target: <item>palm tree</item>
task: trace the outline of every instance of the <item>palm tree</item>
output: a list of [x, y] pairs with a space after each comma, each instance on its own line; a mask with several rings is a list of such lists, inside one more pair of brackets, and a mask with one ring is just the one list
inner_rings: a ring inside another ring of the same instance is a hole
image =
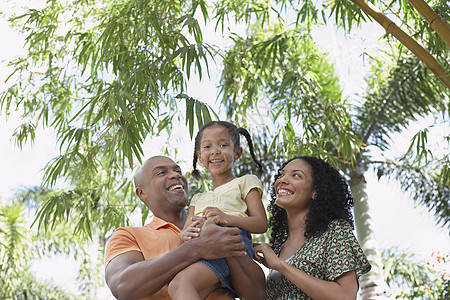
[[[428, 73], [418, 65], [416, 58], [400, 59], [389, 72], [389, 76], [378, 86], [373, 86], [365, 97], [365, 102], [360, 106], [356, 107], [357, 114], [355, 131], [363, 143], [369, 146], [375, 146], [383, 150], [389, 147], [390, 143], [389, 135], [394, 132], [400, 132], [419, 116], [426, 116], [436, 111], [446, 113], [448, 102], [448, 93], [444, 91], [439, 92], [438, 87], [433, 85]], [[384, 294], [383, 273], [381, 258], [374, 238], [364, 174], [369, 166], [381, 169], [386, 165], [395, 166], [399, 173], [409, 169], [400, 162], [396, 164], [388, 161], [372, 163], [369, 157], [364, 152], [357, 158], [355, 166], [350, 169], [350, 186], [355, 199], [355, 216], [358, 238], [370, 260], [373, 269], [361, 279], [362, 299], [369, 299]], [[427, 184], [435, 186], [440, 193], [436, 193], [432, 200], [427, 203], [422, 198], [418, 198], [419, 202], [426, 204], [431, 211], [448, 197], [448, 186], [436, 184], [436, 180], [430, 176]], [[438, 218], [448, 223], [448, 216], [445, 210], [438, 213]], [[424, 191], [417, 190], [417, 194], [423, 194]], [[406, 181], [407, 177], [403, 175], [402, 179]], [[404, 191], [410, 185], [404, 185]]]
[[[269, 139], [268, 150], [280, 156], [302, 153], [325, 157], [348, 172], [357, 204], [357, 220], [358, 234], [375, 268], [362, 287], [381, 285], [380, 268], [379, 255], [370, 244], [371, 239], [370, 212], [362, 200], [365, 196], [364, 171], [373, 165], [365, 146], [387, 147], [390, 133], [399, 131], [417, 116], [426, 115], [434, 109], [446, 113], [449, 92], [425, 71], [420, 62], [400, 53], [392, 68], [375, 61], [378, 68], [369, 82], [369, 89], [361, 104], [351, 110], [347, 100], [342, 98], [333, 70], [309, 40], [309, 31], [313, 23], [330, 21], [329, 8], [335, 17], [337, 24], [349, 29], [368, 17], [350, 1], [330, 1], [316, 5], [311, 2], [283, 1], [265, 2], [217, 1], [210, 10], [204, 1], [103, 1], [95, 1], [95, 6], [86, 1], [50, 2], [43, 9], [29, 10], [13, 19], [27, 32], [28, 56], [11, 62], [19, 77], [0, 98], [0, 106], [6, 113], [18, 108], [23, 111], [24, 123], [15, 134], [17, 144], [21, 145], [33, 139], [37, 126], [52, 127], [56, 132], [61, 154], [47, 165], [44, 182], [49, 187], [63, 177], [69, 186], [66, 190], [53, 191], [40, 206], [39, 222], [45, 228], [77, 218], [76, 233], [91, 238], [94, 229], [90, 224], [101, 223], [104, 231], [126, 222], [124, 214], [139, 207], [133, 196], [127, 177], [142, 157], [144, 140], [165, 131], [170, 134], [178, 119], [186, 121], [191, 131], [196, 120], [201, 124], [208, 119], [209, 108], [185, 94], [188, 79], [195, 74], [201, 79], [207, 73], [211, 58], [219, 60], [223, 54], [224, 69], [221, 84], [224, 108], [238, 114], [237, 123], [244, 125], [252, 116], [246, 112], [266, 106], [268, 111], [266, 132]], [[440, 62], [448, 60], [448, 50], [420, 16], [398, 1], [402, 14], [400, 19], [414, 21], [409, 34], [417, 36], [426, 44], [425, 48]], [[199, 23], [204, 22], [222, 34], [229, 18], [245, 24], [248, 37], [230, 33], [232, 47], [223, 49], [206, 44]], [[448, 5], [436, 0], [444, 14]], [[187, 108], [185, 115], [179, 109], [185, 103]], [[62, 18], [67, 15], [74, 15], [69, 21]], [[390, 73], [384, 77], [382, 67]], [[357, 112], [353, 120], [350, 111]]]
[[[449, 278], [445, 278], [445, 276], [431, 266], [430, 262], [426, 262], [417, 258], [414, 253], [408, 253], [399, 249], [396, 246], [382, 251], [384, 273], [386, 282], [391, 288], [396, 290], [396, 298], [417, 299], [417, 298], [434, 300], [443, 299], [447, 299], [444, 295], [445, 291], [448, 287], [449, 282]], [[438, 256], [434, 258], [438, 264], [442, 258]]]
[[0, 207], [0, 282], [1, 286], [0, 295], [0, 299], [15, 299], [19, 300], [24, 299], [67, 299], [65, 300], [75, 299], [75, 296], [61, 290], [60, 288], [44, 282], [40, 282], [32, 275], [30, 262], [40, 256], [36, 250], [38, 241], [37, 236], [25, 227], [24, 212], [24, 207], [22, 203], [17, 205], [5, 205]]
[[[276, 123], [266, 127], [266, 132], [276, 131], [271, 136], [272, 141], [267, 148], [267, 152], [275, 151], [275, 157], [302, 154], [310, 154], [324, 157], [333, 162], [349, 176], [351, 189], [355, 199], [355, 218], [358, 237], [372, 265], [372, 270], [361, 279], [361, 299], [373, 299], [379, 297], [386, 297], [387, 293], [384, 280], [382, 260], [374, 237], [364, 175], [368, 167], [378, 168], [380, 174], [388, 175], [397, 172], [402, 173], [401, 180], [411, 179], [415, 168], [404, 159], [396, 162], [388, 161], [373, 161], [367, 149], [371, 146], [386, 150], [390, 144], [389, 136], [404, 129], [417, 118], [437, 111], [445, 114], [447, 110], [449, 92], [437, 84], [434, 77], [412, 57], [400, 58], [392, 63], [390, 68], [376, 69], [372, 75], [367, 93], [360, 104], [354, 106], [355, 115], [352, 122], [346, 123], [335, 117], [350, 118], [348, 114], [349, 108], [345, 101], [340, 100], [340, 94], [325, 88], [334, 80], [320, 62], [320, 56], [310, 48], [291, 44], [289, 31], [272, 31], [266, 28], [260, 31], [253, 28], [253, 36], [236, 40], [235, 47], [229, 50], [225, 56], [222, 83], [224, 94], [224, 102], [228, 108], [229, 116], [237, 122], [242, 122], [248, 110], [266, 105], [271, 108], [271, 118], [260, 123]], [[434, 177], [416, 176], [413, 182], [431, 184], [436, 187], [433, 194], [420, 191], [417, 200], [427, 205], [429, 209], [439, 208], [438, 218], [447, 223], [448, 219], [447, 210], [442, 206], [448, 194], [447, 176], [442, 176], [442, 182], [437, 182]], [[310, 81], [306, 80], [305, 74], [317, 67], [325, 77]], [[308, 40], [294, 35], [292, 40]], [[395, 171], [387, 172], [388, 167], [395, 167]], [[297, 57], [306, 57], [306, 62], [302, 61]], [[357, 145], [364, 145], [359, 153]], [[297, 49], [307, 49], [305, 54]], [[323, 83], [328, 77], [328, 85]], [[334, 111], [327, 116], [326, 111]], [[414, 185], [408, 184], [405, 189]], [[263, 127], [258, 127], [260, 133]]]

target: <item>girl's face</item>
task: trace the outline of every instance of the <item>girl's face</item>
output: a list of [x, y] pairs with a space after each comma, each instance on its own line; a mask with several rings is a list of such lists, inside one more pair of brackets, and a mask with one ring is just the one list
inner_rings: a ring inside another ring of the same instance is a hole
[[228, 175], [232, 174], [232, 168], [234, 161], [238, 159], [242, 153], [242, 147], [235, 148], [235, 146], [227, 129], [220, 125], [214, 125], [205, 129], [202, 134], [200, 144], [200, 150], [196, 152], [198, 159], [202, 164], [213, 176], [223, 174]]
[[307, 162], [301, 159], [295, 159], [287, 164], [281, 172], [281, 175], [274, 184], [276, 196], [276, 204], [288, 211], [296, 211], [294, 210], [302, 211], [309, 208], [312, 200], [315, 195], [315, 190], [313, 190], [312, 168]]

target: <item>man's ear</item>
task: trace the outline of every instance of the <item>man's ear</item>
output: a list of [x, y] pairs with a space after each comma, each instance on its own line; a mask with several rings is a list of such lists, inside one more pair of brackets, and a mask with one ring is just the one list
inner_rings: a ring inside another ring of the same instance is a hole
[[239, 146], [236, 150], [235, 153], [234, 159], [236, 160], [240, 158], [242, 154], [243, 150], [242, 147]]
[[142, 197], [144, 193], [145, 192], [141, 189], [143, 188], [137, 187], [135, 190], [136, 195], [141, 199], [142, 199]]

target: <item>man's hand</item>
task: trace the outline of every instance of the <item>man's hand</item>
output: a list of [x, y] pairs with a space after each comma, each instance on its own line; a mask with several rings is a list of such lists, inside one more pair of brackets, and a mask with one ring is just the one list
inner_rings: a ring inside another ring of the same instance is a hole
[[214, 217], [205, 221], [198, 238], [189, 240], [188, 243], [194, 243], [197, 245], [198, 253], [202, 259], [213, 259], [236, 256], [244, 256], [248, 254], [244, 251], [245, 246], [239, 233], [239, 229], [235, 227], [222, 227], [217, 224], [222, 224], [220, 219]]

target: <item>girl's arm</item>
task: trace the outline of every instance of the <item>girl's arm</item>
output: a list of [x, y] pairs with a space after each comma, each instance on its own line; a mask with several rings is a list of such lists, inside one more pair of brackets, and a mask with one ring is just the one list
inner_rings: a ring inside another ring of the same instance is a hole
[[238, 227], [247, 231], [251, 233], [262, 233], [266, 232], [268, 226], [266, 213], [261, 198], [260, 194], [257, 188], [254, 188], [250, 190], [245, 199], [247, 205], [249, 216], [247, 217], [242, 217], [232, 216], [224, 213], [218, 209], [213, 207], [209, 207], [205, 208], [204, 212], [204, 216], [207, 218], [218, 215], [222, 219], [226, 221], [228, 226], [233, 226]]
[[278, 270], [282, 274], [290, 281], [306, 294], [313, 299], [350, 299], [354, 300], [356, 297], [358, 289], [358, 284], [355, 270], [349, 271], [344, 273], [333, 281], [326, 281], [307, 274], [301, 270], [291, 265], [279, 258], [267, 244], [262, 244], [260, 245], [254, 245], [255, 255], [255, 259], [270, 269]]

